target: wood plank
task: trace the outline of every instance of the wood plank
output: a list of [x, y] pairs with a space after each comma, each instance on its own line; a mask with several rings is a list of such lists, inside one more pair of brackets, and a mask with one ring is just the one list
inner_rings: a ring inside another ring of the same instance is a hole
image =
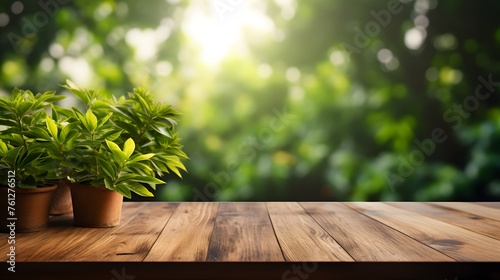
[[413, 238], [418, 240], [455, 259], [461, 261], [500, 261], [500, 251], [493, 248], [500, 248], [500, 241], [456, 226], [387, 204], [378, 202], [350, 202], [345, 204], [363, 213]]
[[455, 260], [399, 232], [344, 205], [340, 203], [310, 202], [302, 202], [301, 204], [307, 212], [357, 261], [453, 261]]
[[468, 212], [476, 215], [500, 221], [500, 209], [493, 208], [476, 204], [477, 203], [459, 202], [430, 202], [434, 205], [447, 208], [454, 209], [460, 211]]
[[[86, 247], [97, 240], [113, 228], [90, 228], [74, 226], [72, 215], [63, 215], [65, 216], [54, 217], [49, 220], [49, 227], [43, 231], [30, 233], [20, 233], [16, 235], [16, 261], [35, 261], [39, 262], [48, 261], [64, 261], [64, 257], [82, 248]], [[140, 202], [125, 202], [122, 211], [121, 224], [117, 227], [122, 227], [135, 217], [132, 215], [141, 208], [147, 205]], [[0, 250], [3, 250], [4, 244], [1, 245]], [[5, 260], [4, 255], [1, 260]]]
[[218, 203], [204, 202], [183, 202], [177, 208], [144, 260], [145, 261], [205, 261], [207, 257], [210, 237], [214, 227], [214, 223], [219, 205]]
[[[377, 203], [315, 203], [311, 202], [297, 203], [292, 202], [248, 203], [179, 203], [176, 209], [175, 203], [145, 202], [125, 202], [120, 226], [112, 228], [86, 228], [73, 226], [72, 215], [51, 217], [49, 228], [40, 232], [16, 234], [16, 261], [96, 261], [139, 262], [145, 260], [151, 262], [168, 261], [229, 262], [288, 261], [376, 261], [500, 261], [500, 222], [491, 218], [500, 208], [495, 207], [500, 203]], [[1, 236], [0, 252], [8, 252], [7, 236], [4, 232]], [[7, 261], [5, 253], [0, 260]]]
[[142, 207], [132, 214], [133, 218], [130, 222], [114, 228], [104, 234], [95, 242], [88, 244], [79, 250], [65, 256], [60, 256], [66, 261], [117, 261], [121, 262], [126, 261], [142, 261], [145, 257], [157, 239], [175, 210], [179, 203], [152, 202], [148, 202], [145, 207]]
[[448, 223], [488, 236], [500, 240], [500, 221], [493, 220], [465, 212], [450, 208], [443, 208], [431, 203], [419, 203], [397, 202], [391, 202], [389, 204], [436, 219]]
[[265, 203], [258, 202], [233, 203], [229, 202], [220, 204], [209, 248], [207, 261], [284, 261], [284, 258], [275, 235], [267, 210]]
[[477, 204], [489, 207], [494, 208], [500, 209], [500, 202], [477, 202]]
[[267, 207], [275, 232], [283, 252], [284, 256], [287, 261], [299, 261], [303, 262], [320, 261], [354, 261], [347, 252], [310, 216], [305, 211], [297, 202], [267, 202]]

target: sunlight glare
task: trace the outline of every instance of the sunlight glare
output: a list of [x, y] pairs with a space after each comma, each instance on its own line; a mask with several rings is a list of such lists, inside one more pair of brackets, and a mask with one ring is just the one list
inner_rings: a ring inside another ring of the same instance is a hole
[[220, 18], [212, 6], [199, 0], [186, 9], [182, 26], [182, 30], [187, 36], [189, 41], [197, 48], [199, 48], [199, 60], [206, 65], [217, 65], [230, 54], [244, 54], [246, 51], [245, 45], [244, 30], [254, 30], [264, 35], [274, 31], [274, 23], [257, 7], [247, 4], [245, 0], [242, 5], [235, 7], [232, 11], [225, 14], [224, 18]]

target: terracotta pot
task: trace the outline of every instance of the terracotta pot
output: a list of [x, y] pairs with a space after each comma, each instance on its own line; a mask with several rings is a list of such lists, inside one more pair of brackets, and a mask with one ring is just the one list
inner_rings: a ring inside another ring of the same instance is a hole
[[55, 184], [54, 186], [43, 187], [39, 187], [35, 189], [28, 189], [14, 188], [15, 194], [15, 205], [13, 206], [16, 219], [18, 220], [12, 221], [6, 219], [12, 217], [8, 212], [8, 187], [0, 187], [0, 196], [1, 198], [0, 205], [1, 232], [8, 232], [12, 231], [12, 227], [8, 227], [11, 223], [15, 224], [14, 232], [31, 232], [38, 231], [47, 227], [48, 223], [49, 211], [50, 203], [53, 192], [56, 188]]
[[50, 215], [61, 215], [69, 213], [73, 211], [70, 189], [67, 182], [63, 181], [57, 183], [57, 188], [54, 192], [52, 198], [50, 208]]
[[112, 227], [118, 225], [120, 222], [123, 200], [123, 196], [114, 191], [109, 190], [104, 187], [96, 187], [91, 185], [81, 184], [69, 184], [71, 192], [71, 196], [73, 205], [74, 221], [76, 225], [88, 227]]

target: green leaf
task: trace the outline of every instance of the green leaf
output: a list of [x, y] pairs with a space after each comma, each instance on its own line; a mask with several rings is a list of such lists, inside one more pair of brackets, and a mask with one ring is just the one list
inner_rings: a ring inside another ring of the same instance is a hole
[[108, 176], [111, 178], [116, 178], [115, 171], [110, 163], [102, 159], [98, 159], [99, 164], [101, 168], [106, 174]]
[[138, 171], [138, 172], [142, 171], [143, 172], [151, 172], [152, 170], [149, 166], [141, 162], [128, 162], [127, 167]]
[[180, 178], [182, 178], [182, 176], [177, 167], [177, 166], [174, 165], [169, 163], [168, 161], [167, 164], [168, 168], [172, 171]]
[[137, 194], [141, 196], [148, 197], [152, 197], [153, 195], [149, 190], [139, 183], [130, 183], [128, 184], [127, 185], [128, 189], [129, 189]]
[[115, 191], [115, 187], [114, 189], [112, 182], [111, 184], [111, 181], [107, 178], [104, 179], [105, 187], [110, 190]]
[[48, 132], [47, 134], [47, 129], [45, 129], [41, 127], [34, 127], [29, 131], [25, 132], [25, 135], [30, 138], [42, 141], [52, 141], [51, 137]]
[[122, 184], [118, 184], [116, 187], [116, 191], [123, 196], [124, 196], [130, 199], [131, 197], [131, 193], [127, 186]]
[[8, 148], [6, 144], [0, 139], [0, 152], [1, 150], [2, 154], [6, 154], [8, 152]]
[[[151, 111], [151, 109], [150, 102], [146, 101], [147, 100], [140, 95], [142, 94], [136, 94], [135, 96], [139, 101], [141, 105], [144, 109], [146, 111]], [[146, 91], [144, 88], [144, 94], [146, 97]], [[138, 93], [140, 92], [135, 92]]]
[[99, 120], [98, 123], [97, 127], [100, 127], [105, 124], [112, 115], [114, 113], [108, 113], [107, 115]]
[[138, 181], [139, 182], [151, 184], [164, 184], [165, 182], [154, 177], [150, 176], [137, 176], [134, 180]]
[[64, 143], [67, 137], [70, 133], [74, 131], [73, 129], [75, 128], [77, 124], [75, 123], [70, 123], [63, 127], [59, 136], [62, 143]]
[[138, 155], [133, 157], [134, 158], [130, 159], [130, 162], [135, 162], [147, 160], [153, 157], [154, 155], [153, 153], [149, 153], [149, 154]]
[[[53, 106], [53, 112], [58, 112], [55, 114], [60, 115], [62, 115], [69, 118], [73, 116], [74, 116], [73, 111], [69, 109], [64, 108], [59, 106]], [[55, 120], [54, 116], [53, 119]], [[59, 116], [58, 117], [59, 119]]]
[[161, 127], [156, 125], [155, 124], [152, 128], [159, 133], [167, 137], [172, 138], [171, 134], [168, 131], [165, 127]]
[[127, 157], [127, 160], [131, 156], [135, 149], [135, 144], [132, 138], [128, 138], [124, 144], [123, 151], [126, 155]]
[[90, 100], [91, 101], [88, 95], [83, 91], [76, 86], [72, 81], [68, 80], [66, 80], [66, 85], [62, 85], [62, 87], [63, 87], [70, 91], [87, 105], [90, 104]]
[[68, 79], [66, 79], [66, 83], [67, 85], [65, 86], [71, 89], [79, 89], [76, 85], [75, 83]]
[[125, 130], [132, 136], [137, 136], [139, 131], [134, 125], [121, 121], [117, 120], [116, 122], [115, 120], [115, 124], [119, 127]]
[[114, 156], [116, 160], [122, 163], [123, 162], [128, 158], [126, 154], [120, 149], [118, 145], [110, 141], [106, 140], [105, 140], [108, 147], [110, 149]]
[[113, 151], [120, 151], [121, 153], [121, 150], [119, 146], [113, 142], [106, 140], [106, 143], [110, 150]]
[[67, 139], [66, 143], [65, 147], [66, 146], [68, 150], [70, 150], [74, 147], [75, 143], [75, 142], [78, 137], [77, 138], [78, 134], [76, 133], [74, 134]]
[[22, 117], [26, 114], [27, 114], [29, 110], [33, 107], [33, 102], [32, 102], [24, 101], [26, 102], [21, 102], [18, 106], [17, 104], [16, 112], [17, 110], [17, 115]]
[[0, 125], [3, 125], [8, 127], [15, 126], [18, 124], [13, 120], [7, 119], [6, 119], [0, 119]]
[[27, 166], [37, 159], [43, 154], [39, 152], [37, 152], [29, 151], [28, 153], [24, 153], [21, 157], [21, 159], [18, 165], [24, 167]]
[[88, 125], [86, 117], [76, 108], [74, 107], [72, 108], [76, 116], [84, 126], [84, 127], [88, 129]]
[[2, 159], [2, 162], [7, 164], [9, 167], [14, 169], [17, 168], [17, 162], [18, 155], [21, 149], [22, 148], [17, 147], [12, 149], [11, 149], [6, 153]]
[[151, 160], [151, 165], [153, 166], [156, 173], [157, 174], [160, 176], [163, 176], [163, 172], [170, 173], [170, 172], [165, 163], [157, 161], [158, 162], [152, 161]]
[[[47, 103], [52, 103], [56, 101], [62, 100], [63, 99], [67, 97], [60, 95], [55, 95], [55, 91], [49, 91], [43, 94], [47, 94], [46, 98], [44, 98], [44, 102]], [[45, 104], [45, 106], [47, 105], [49, 104]]]
[[123, 108], [123, 106], [118, 107], [114, 106], [110, 106], [111, 108], [120, 114], [128, 120], [132, 122], [138, 127], [142, 126], [143, 124], [141, 120], [134, 112], [131, 108]]
[[27, 176], [25, 179], [20, 182], [19, 183], [19, 187], [23, 189], [35, 189], [37, 186], [37, 180], [32, 176]]
[[102, 134], [101, 139], [106, 139], [110, 141], [114, 141], [115, 140], [121, 135], [122, 131], [122, 130], [117, 131], [111, 130], [109, 131], [107, 131], [103, 136]]
[[57, 141], [58, 137], [58, 129], [56, 123], [48, 115], [46, 118], [46, 125], [49, 132], [56, 141]]
[[89, 131], [95, 131], [95, 128], [96, 130], [98, 124], [97, 117], [93, 114], [91, 110], [88, 110], [85, 117], [88, 125], [88, 127], [87, 127]]
[[54, 105], [52, 105], [51, 108], [52, 115], [52, 119], [56, 122], [59, 122], [59, 116], [57, 111]]
[[132, 181], [136, 181], [135, 179], [141, 176], [141, 175], [131, 173], [127, 173], [123, 174], [123, 172], [116, 181], [118, 183], [126, 183]]
[[[101, 100], [95, 100], [92, 104], [92, 109], [96, 110], [101, 111], [101, 109], [108, 109], [109, 107], [109, 103], [105, 101]], [[98, 92], [94, 92], [94, 94], [96, 93]]]

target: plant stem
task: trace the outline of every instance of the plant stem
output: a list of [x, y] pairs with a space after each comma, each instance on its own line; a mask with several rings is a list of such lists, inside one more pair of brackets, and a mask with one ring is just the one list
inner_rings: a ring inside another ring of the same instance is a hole
[[150, 129], [150, 127], [149, 127], [151, 124], [153, 120], [153, 119], [150, 118], [148, 121], [147, 125], [145, 126], [144, 127], [144, 128], [138, 136], [138, 139], [136, 139], [136, 142], [139, 142], [146, 131]]
[[[96, 175], [95, 179], [97, 179], [99, 177], [98, 164], [97, 157], [94, 157], [95, 171], [95, 177]], [[95, 141], [94, 140], [95, 131], [92, 131], [91, 134], [91, 141]]]
[[28, 150], [28, 147], [25, 139], [23, 133], [24, 130], [23, 129], [21, 118], [20, 119], [17, 115], [16, 117], [17, 123], [21, 132], [20, 135], [23, 141], [23, 145], [26, 150]]

